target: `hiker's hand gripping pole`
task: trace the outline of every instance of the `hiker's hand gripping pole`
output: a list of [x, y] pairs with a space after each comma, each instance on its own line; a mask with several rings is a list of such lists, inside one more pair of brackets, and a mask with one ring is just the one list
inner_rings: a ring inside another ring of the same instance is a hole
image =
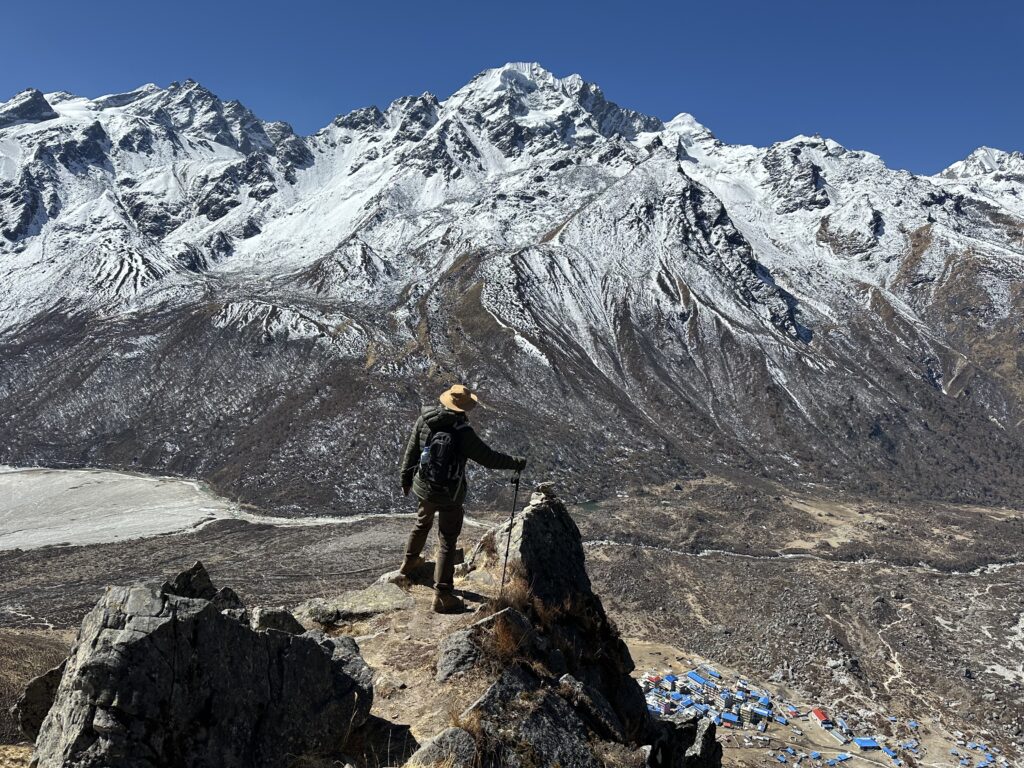
[[499, 601], [503, 594], [503, 589], [506, 577], [507, 565], [509, 555], [511, 538], [513, 524], [516, 511], [521, 473], [521, 469], [516, 471], [509, 483], [514, 486], [514, 494], [512, 507], [508, 526], [508, 530], [505, 553], [504, 556], [501, 582], [499, 590]]

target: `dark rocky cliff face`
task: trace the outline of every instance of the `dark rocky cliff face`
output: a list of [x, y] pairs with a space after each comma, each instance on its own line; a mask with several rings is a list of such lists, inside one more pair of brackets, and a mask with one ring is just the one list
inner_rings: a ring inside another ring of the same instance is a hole
[[367, 720], [372, 703], [371, 675], [351, 638], [328, 638], [317, 632], [306, 633], [290, 615], [255, 611], [252, 617], [230, 589], [215, 590], [201, 564], [158, 589], [141, 586], [110, 588], [84, 620], [71, 654], [62, 666], [31, 683], [18, 706], [23, 733], [36, 741], [35, 762], [40, 768], [80, 766], [282, 766], [303, 755], [341, 752], [352, 732]]

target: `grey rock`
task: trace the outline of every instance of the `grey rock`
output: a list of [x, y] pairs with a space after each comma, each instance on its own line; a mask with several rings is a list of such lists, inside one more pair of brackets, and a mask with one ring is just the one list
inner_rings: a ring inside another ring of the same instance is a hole
[[[547, 618], [535, 617], [541, 637], [533, 645], [538, 656], [554, 674], [569, 673], [601, 694], [616, 714], [626, 741], [638, 740], [649, 726], [649, 714], [641, 691], [629, 674], [634, 668], [633, 660], [615, 628], [608, 619], [598, 596], [594, 593], [586, 568], [586, 561], [580, 532], [565, 506], [548, 484], [533, 494], [527, 508], [483, 537], [495, 542], [506, 542], [511, 527], [509, 570], [526, 581], [532, 596], [548, 607]], [[471, 565], [483, 569], [490, 562], [484, 548], [478, 548], [471, 559]], [[556, 650], [563, 647], [575, 648], [574, 659], [566, 659]]]
[[474, 640], [472, 631], [467, 629], [455, 632], [443, 639], [439, 645], [439, 651], [435, 678], [437, 682], [445, 682], [454, 676], [464, 674], [481, 660], [482, 654], [480, 647]]
[[315, 598], [305, 602], [295, 609], [295, 616], [323, 625], [328, 625], [365, 618], [382, 613], [409, 609], [415, 606], [415, 600], [397, 585], [389, 582], [378, 582], [362, 590], [349, 591], [333, 599]]
[[693, 744], [686, 750], [683, 764], [684, 768], [716, 768], [721, 765], [722, 753], [722, 747], [716, 738], [716, 728], [714, 722], [705, 717], [698, 722]]
[[452, 677], [468, 673], [485, 657], [484, 644], [486, 635], [492, 631], [499, 622], [507, 622], [509, 630], [514, 633], [524, 655], [535, 649], [535, 633], [528, 619], [513, 608], [506, 608], [444, 638], [439, 645], [436, 678], [437, 682], [445, 682]]
[[176, 593], [218, 595], [201, 566], [194, 567], [160, 589], [141, 586], [111, 587], [85, 618], [35, 745], [39, 768], [102, 766], [109, 768], [146, 768], [172, 765], [240, 767], [281, 766], [302, 755], [339, 753], [352, 730], [366, 721], [372, 701], [371, 676], [353, 640], [328, 638], [319, 633], [256, 632], [220, 610], [211, 600]]
[[410, 586], [413, 581], [399, 570], [396, 570], [385, 573], [378, 578], [378, 583], [387, 583], [396, 585], [401, 588]]
[[581, 712], [585, 713], [589, 720], [591, 726], [605, 738], [618, 742], [622, 742], [626, 740], [622, 725], [620, 720], [606, 698], [595, 688], [578, 680], [571, 675], [565, 674], [559, 680], [562, 695]]
[[[213, 585], [208, 573], [200, 561], [196, 561], [189, 569], [181, 572], [170, 582], [165, 582], [162, 589], [165, 593], [188, 598], [195, 598], [212, 601], [217, 595], [217, 590]], [[223, 607], [240, 607], [237, 605], [226, 605]], [[237, 599], [232, 590], [231, 594]]]
[[273, 608], [257, 607], [252, 610], [250, 621], [251, 629], [259, 631], [274, 630], [295, 635], [302, 635], [306, 630], [295, 618], [292, 614], [282, 607]]
[[238, 595], [230, 587], [223, 587], [211, 598], [211, 602], [221, 611], [244, 611], [245, 607]]
[[[509, 539], [509, 529], [511, 525], [508, 565], [510, 569], [518, 565], [526, 576], [533, 595], [552, 605], [559, 605], [582, 594], [592, 594], [592, 587], [586, 569], [582, 538], [578, 528], [562, 502], [555, 497], [549, 485], [543, 483], [544, 492], [539, 491], [534, 493], [529, 504], [511, 520], [493, 530], [493, 541], [505, 544]], [[484, 566], [487, 553], [479, 547], [473, 553], [468, 564], [470, 570]]]
[[410, 757], [409, 764], [426, 766], [439, 765], [449, 766], [453, 768], [476, 768], [479, 764], [476, 741], [472, 735], [464, 729], [456, 727], [450, 727], [443, 731], [425, 744]]
[[469, 719], [475, 711], [484, 714], [496, 715], [501, 713], [503, 709], [521, 694], [530, 691], [537, 690], [540, 686], [541, 682], [537, 674], [522, 664], [517, 664], [505, 669], [495, 682], [472, 704], [461, 715], [463, 720]]
[[496, 765], [560, 765], [566, 768], [596, 768], [602, 764], [591, 749], [591, 733], [575, 709], [559, 695], [544, 687], [540, 677], [524, 665], [518, 664], [506, 669], [484, 694], [463, 713], [464, 720], [478, 717], [487, 752]]
[[56, 118], [59, 116], [53, 109], [42, 93], [36, 89], [30, 88], [21, 92], [9, 101], [4, 103], [0, 103], [0, 129], [20, 123], [32, 123]]
[[63, 676], [67, 662], [66, 660], [58, 666], [40, 675], [29, 682], [25, 690], [19, 698], [12, 711], [19, 728], [28, 740], [34, 742], [37, 737], [42, 724], [53, 703], [58, 687]]

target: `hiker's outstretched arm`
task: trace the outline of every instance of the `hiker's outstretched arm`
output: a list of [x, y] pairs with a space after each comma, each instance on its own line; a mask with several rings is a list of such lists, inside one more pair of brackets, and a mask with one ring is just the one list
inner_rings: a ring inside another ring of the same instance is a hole
[[467, 427], [459, 431], [460, 445], [466, 457], [483, 466], [490, 469], [518, 469], [521, 464], [521, 459], [502, 453], [491, 448], [479, 437], [471, 427]]
[[403, 487], [407, 487], [411, 485], [418, 465], [421, 449], [419, 436], [420, 432], [420, 419], [418, 418], [414, 426], [405, 448], [400, 469], [400, 482]]

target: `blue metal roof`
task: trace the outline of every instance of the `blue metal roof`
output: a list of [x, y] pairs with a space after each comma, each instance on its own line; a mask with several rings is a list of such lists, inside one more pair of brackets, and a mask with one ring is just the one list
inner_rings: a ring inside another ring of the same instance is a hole
[[857, 737], [852, 740], [857, 746], [863, 750], [872, 749], [879, 749], [879, 744], [874, 739], [867, 737]]
[[758, 707], [754, 706], [751, 711], [757, 714], [762, 717], [770, 717], [771, 715], [770, 711], [762, 707]]
[[713, 668], [709, 666], [704, 666], [703, 669], [709, 676], [720, 679], [722, 677], [720, 673]]
[[881, 748], [883, 752], [887, 755], [891, 757], [896, 757], [897, 753], [892, 749], [886, 746], [882, 746]]
[[677, 676], [676, 676], [672, 674], [668, 674], [670, 675], [666, 675], [663, 679], [666, 681], [670, 682], [674, 682], [678, 680]]
[[817, 759], [821, 757], [821, 753], [817, 751], [812, 751], [809, 756], [813, 759]]
[[740, 720], [736, 714], [726, 712], [721, 715], [723, 720], [736, 724], [738, 724]]
[[759, 698], [759, 703], [765, 706], [771, 706], [771, 698], [766, 695], [764, 695]]
[[701, 685], [705, 685], [708, 681], [704, 678], [694, 671], [687, 672], [687, 677], [691, 680]]
[[775, 721], [783, 725], [787, 725], [788, 723], [788, 719], [780, 715], [776, 715], [774, 718]]

